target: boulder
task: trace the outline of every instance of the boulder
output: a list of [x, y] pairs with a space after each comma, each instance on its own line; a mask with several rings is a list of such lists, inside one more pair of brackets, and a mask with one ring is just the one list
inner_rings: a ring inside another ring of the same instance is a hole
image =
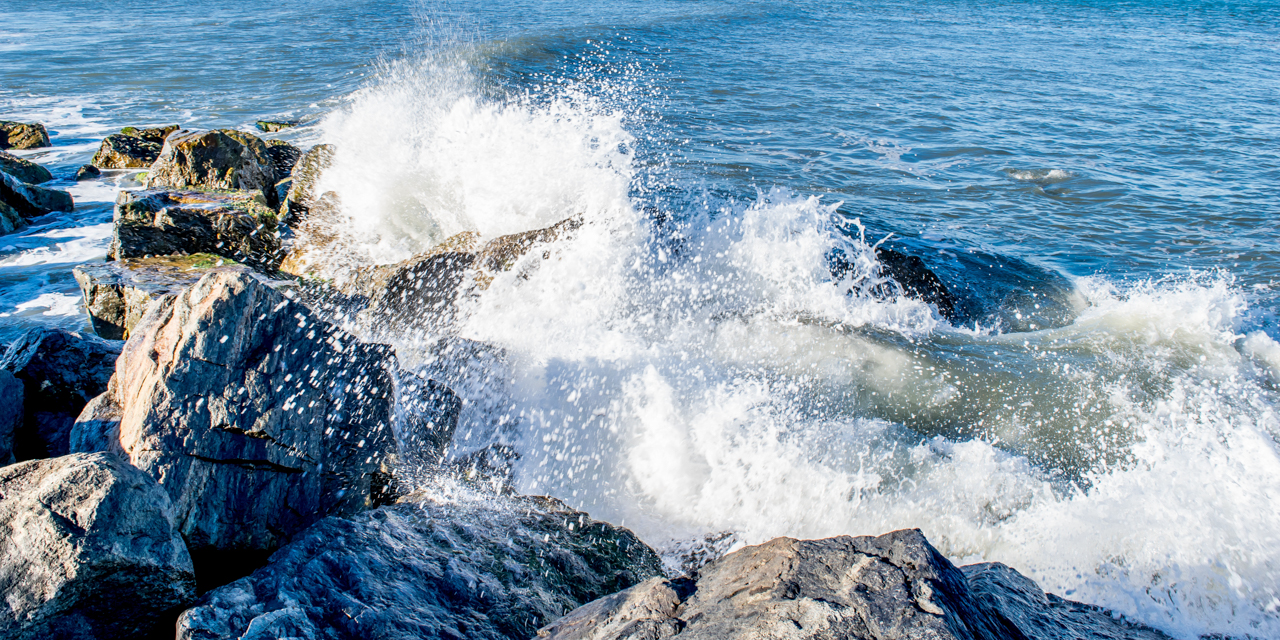
[[167, 126], [148, 128], [126, 127], [121, 130], [121, 134], [141, 139], [162, 146], [167, 136], [180, 129], [180, 125], [169, 125]]
[[0, 590], [4, 595], [4, 606], [0, 608], [0, 636], [14, 640], [149, 638], [164, 628], [175, 608], [186, 606], [196, 598], [192, 561], [173, 525], [172, 507], [165, 493], [150, 477], [114, 456], [77, 454], [50, 459], [20, 463], [0, 469]]
[[274, 208], [277, 204], [274, 188], [276, 179], [266, 144], [262, 140], [251, 134], [228, 129], [207, 131], [177, 130], [167, 137], [158, 157], [145, 178], [146, 188], [165, 187], [180, 189], [249, 190], [262, 193], [268, 205]]
[[92, 166], [104, 169], [121, 169], [150, 167], [158, 157], [162, 148], [162, 144], [150, 141], [143, 138], [122, 134], [113, 134], [103, 140], [99, 149], [91, 161]]
[[[158, 480], [175, 503], [177, 526], [197, 561], [213, 566], [246, 553], [273, 550], [297, 532], [328, 515], [354, 513], [370, 503], [370, 475], [393, 445], [391, 429], [392, 380], [386, 366], [393, 359], [389, 348], [364, 344], [315, 317], [311, 312], [247, 273], [220, 271], [207, 274], [180, 295], [160, 301], [136, 325], [117, 366], [107, 410], [84, 416], [82, 421], [119, 422], [119, 443], [132, 463]], [[119, 409], [118, 418], [110, 414], [110, 403]]]
[[[975, 592], [965, 574], [935, 550], [918, 530], [902, 530], [876, 537], [838, 537], [821, 540], [778, 538], [764, 544], [738, 550], [703, 566], [694, 576], [672, 580], [658, 578], [586, 605], [538, 631], [538, 637], [559, 640], [675, 637], [685, 639], [747, 637], [786, 639], [822, 638], [891, 640], [922, 639], [1025, 640], [1032, 638], [1092, 638], [1164, 640], [1164, 636], [1148, 628], [1113, 619], [1092, 621], [1101, 626], [1078, 626], [1081, 636], [1060, 630], [1051, 635], [1035, 635], [1042, 628], [1019, 616], [1008, 616], [987, 597]], [[987, 592], [1004, 593], [999, 587]]]
[[267, 152], [270, 158], [276, 180], [280, 181], [290, 177], [294, 166], [303, 155], [301, 149], [287, 142], [280, 140], [266, 140]]
[[538, 627], [576, 606], [660, 574], [659, 557], [628, 530], [594, 520], [551, 499], [463, 497], [451, 500], [423, 497], [368, 512], [351, 519], [330, 518], [320, 522], [272, 556], [271, 563], [250, 576], [212, 592], [178, 618], [179, 640], [295, 638], [444, 638], [477, 640], [524, 639], [532, 637]]
[[30, 184], [38, 184], [52, 180], [53, 176], [47, 169], [35, 163], [2, 151], [0, 151], [0, 172], [7, 173], [22, 182]]
[[18, 461], [64, 455], [69, 452], [69, 439], [72, 425], [88, 401], [105, 392], [122, 345], [93, 336], [57, 329], [32, 329], [21, 336], [10, 346], [0, 362], [0, 368], [13, 374], [24, 385], [23, 424], [15, 433], [13, 453]]
[[52, 146], [48, 134], [43, 124], [37, 123], [22, 123], [11, 121], [0, 121], [0, 149], [28, 149]]
[[54, 211], [71, 211], [75, 207], [71, 195], [64, 191], [45, 188], [24, 182], [4, 172], [0, 172], [0, 202], [7, 205], [25, 217], [30, 218]]
[[397, 447], [399, 464], [406, 469], [429, 469], [440, 465], [452, 440], [462, 406], [462, 400], [444, 384], [415, 373], [401, 372], [397, 380], [398, 410]]
[[256, 122], [256, 126], [260, 131], [267, 132], [277, 132], [289, 128], [299, 126], [302, 122], [294, 120], [274, 121], [261, 120]]
[[23, 383], [6, 370], [0, 369], [0, 467], [16, 462], [13, 453], [14, 435], [22, 427], [24, 420], [24, 408], [25, 389]]
[[164, 255], [208, 253], [272, 270], [279, 263], [281, 247], [276, 214], [257, 192], [145, 191], [121, 191], [117, 198], [114, 216], [113, 238], [107, 255], [116, 260]]
[[321, 175], [332, 165], [335, 147], [329, 144], [321, 144], [313, 147], [299, 157], [290, 171], [291, 183], [282, 206], [282, 215], [286, 220], [295, 221], [305, 220], [308, 216], [310, 209], [319, 204], [322, 196], [316, 185]]
[[90, 179], [98, 178], [102, 175], [99, 169], [90, 164], [80, 166], [75, 175], [75, 180], [78, 182]]
[[0, 201], [0, 235], [11, 233], [25, 229], [28, 225], [24, 217], [19, 214], [17, 210]]
[[73, 269], [73, 274], [83, 294], [85, 305], [95, 333], [104, 338], [116, 340], [128, 338], [133, 328], [151, 305], [159, 300], [177, 295], [209, 272], [218, 271], [249, 271], [249, 267], [214, 254], [198, 253], [193, 255], [170, 255], [147, 258], [129, 258], [105, 262], [80, 264]]
[[[878, 246], [875, 251], [877, 265], [881, 275], [891, 280], [891, 283], [879, 283], [863, 292], [876, 298], [890, 299], [903, 295], [935, 306], [941, 316], [950, 321], [958, 320], [957, 299], [920, 258]], [[828, 266], [833, 279], [840, 280], [855, 270], [855, 264], [842, 249], [837, 248], [828, 254]]]

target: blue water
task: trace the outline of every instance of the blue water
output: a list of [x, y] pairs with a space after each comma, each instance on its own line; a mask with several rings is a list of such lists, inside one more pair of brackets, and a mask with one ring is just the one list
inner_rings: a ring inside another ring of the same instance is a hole
[[[76, 186], [69, 178], [105, 135], [127, 124], [250, 128], [257, 118], [294, 118], [310, 124], [280, 135], [301, 145], [330, 140], [351, 151], [331, 183], [366, 233], [353, 240], [366, 262], [390, 262], [427, 247], [446, 229], [505, 232], [561, 219], [575, 206], [611, 233], [585, 236], [526, 285], [498, 282], [459, 333], [506, 350], [509, 382], [497, 399], [473, 392], [465, 447], [501, 439], [522, 448], [521, 489], [556, 493], [602, 517], [626, 521], [659, 547], [725, 529], [749, 544], [773, 535], [861, 534], [917, 525], [955, 560], [1002, 559], [1059, 593], [1105, 605], [1176, 634], [1280, 637], [1280, 417], [1280, 334], [1275, 317], [1280, 286], [1280, 6], [1273, 2], [600, 2], [415, 2], [78, 3], [0, 1], [0, 118], [46, 122], [55, 147], [22, 154], [49, 166], [79, 201], [77, 213], [46, 218], [21, 235], [0, 237], [0, 338], [43, 323], [82, 328], [70, 267], [104, 253], [115, 189], [135, 186], [128, 171]], [[835, 298], [804, 261], [836, 245], [861, 248], [856, 220], [867, 238], [922, 257], [960, 299], [960, 319], [948, 323], [926, 308]], [[484, 427], [492, 410], [524, 416], [515, 428]], [[544, 441], [576, 453], [547, 459]], [[559, 421], [584, 410], [591, 428]], [[671, 223], [635, 223], [655, 210]]]

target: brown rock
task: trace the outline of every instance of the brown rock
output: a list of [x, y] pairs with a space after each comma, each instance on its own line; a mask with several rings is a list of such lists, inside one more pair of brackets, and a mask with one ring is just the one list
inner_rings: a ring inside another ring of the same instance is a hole
[[11, 121], [0, 121], [0, 149], [25, 149], [49, 147], [51, 143], [46, 129], [42, 123], [22, 123]]

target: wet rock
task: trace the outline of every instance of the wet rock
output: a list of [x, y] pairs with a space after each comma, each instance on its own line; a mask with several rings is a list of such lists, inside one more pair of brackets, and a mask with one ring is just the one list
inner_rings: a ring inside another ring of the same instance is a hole
[[627, 530], [594, 520], [553, 500], [536, 498], [438, 499], [423, 497], [345, 519], [328, 518], [306, 531], [272, 557], [271, 563], [251, 576], [215, 590], [179, 617], [177, 638], [184, 640], [223, 638], [448, 638], [476, 640], [531, 638], [538, 627], [580, 604], [632, 585], [660, 572], [658, 556]]
[[[265, 141], [277, 183], [291, 176], [293, 168], [303, 154], [302, 150], [287, 142], [280, 140], [269, 140]], [[278, 201], [283, 202], [284, 198]]]
[[78, 182], [85, 180], [97, 178], [102, 175], [100, 170], [89, 163], [88, 165], [82, 165], [77, 171], [75, 175], [75, 180]]
[[4, 172], [0, 172], [0, 203], [4, 203], [25, 217], [29, 218], [55, 211], [71, 211], [74, 207], [72, 196], [64, 191], [45, 188], [24, 182]]
[[271, 270], [279, 264], [281, 248], [276, 214], [257, 192], [151, 191], [120, 191], [115, 208], [113, 238], [107, 255], [115, 260], [164, 255], [208, 253]]
[[42, 123], [22, 123], [11, 121], [0, 121], [0, 149], [25, 149], [49, 147], [51, 143], [46, 129]]
[[299, 221], [306, 220], [311, 209], [319, 203], [322, 195], [317, 189], [317, 183], [324, 171], [332, 165], [335, 147], [328, 143], [315, 146], [300, 156], [290, 171], [291, 183], [282, 206], [282, 214], [286, 219]]
[[[389, 348], [359, 343], [249, 274], [237, 272], [210, 272], [183, 293], [155, 304], [134, 328], [112, 382], [112, 399], [119, 410], [119, 442], [132, 463], [158, 480], [174, 501], [177, 525], [199, 565], [236, 560], [237, 554], [273, 550], [295, 533], [327, 515], [353, 513], [370, 503], [370, 475], [391, 445], [391, 379], [386, 367], [392, 357]], [[110, 423], [110, 411], [84, 418]]]
[[[920, 258], [878, 246], [875, 252], [880, 274], [892, 280], [892, 284], [884, 283], [870, 288], [865, 292], [877, 298], [888, 299], [903, 295], [935, 306], [941, 316], [951, 321], [958, 320], [957, 300], [947, 288]], [[838, 280], [846, 277], [856, 270], [857, 266], [842, 249], [837, 249], [828, 254], [828, 266], [833, 278]]]
[[35, 163], [2, 151], [0, 151], [0, 172], [8, 173], [22, 182], [33, 184], [38, 184], [52, 180], [52, 174], [45, 168]]
[[177, 189], [249, 190], [262, 193], [269, 207], [277, 206], [274, 188], [276, 179], [266, 144], [254, 135], [234, 130], [224, 129], [208, 131], [177, 130], [167, 137], [159, 156], [148, 173], [145, 182], [146, 188], [165, 187]]
[[[1164, 637], [1146, 628], [1117, 621], [1074, 617], [1063, 608], [1065, 626], [1041, 636], [1054, 622], [1027, 608], [1009, 616], [992, 601], [1008, 593], [1004, 585], [1010, 574], [994, 576], [989, 586], [974, 586], [970, 579], [935, 550], [918, 530], [902, 530], [876, 537], [838, 537], [821, 540], [776, 539], [761, 545], [744, 548], [704, 565], [694, 576], [673, 580], [655, 578], [636, 587], [588, 604], [539, 631], [538, 637], [559, 640], [630, 638], [726, 638], [733, 637], [802, 638], [1026, 640], [1032, 638], [1115, 638], [1154, 640]], [[1017, 593], [1040, 593], [1026, 590], [1025, 577]]]
[[95, 332], [101, 337], [114, 340], [125, 339], [150, 306], [159, 300], [177, 295], [211, 271], [246, 271], [250, 268], [215, 254], [199, 253], [193, 255], [159, 256], [148, 258], [129, 258], [99, 263], [84, 263], [73, 268], [73, 274], [83, 294], [86, 308]]
[[160, 127], [148, 128], [126, 127], [121, 130], [121, 134], [141, 139], [145, 141], [162, 146], [168, 135], [180, 129], [180, 125], [169, 125]]
[[103, 169], [121, 169], [150, 167], [160, 154], [163, 144], [149, 141], [140, 137], [122, 134], [114, 134], [105, 138], [91, 161], [92, 166]]
[[256, 122], [256, 126], [260, 131], [267, 132], [277, 132], [289, 128], [298, 126], [302, 123], [296, 120], [270, 121], [261, 120]]
[[28, 225], [25, 219], [13, 208], [1, 201], [0, 202], [0, 235], [2, 235], [25, 229]]
[[0, 368], [10, 372], [24, 385], [25, 393], [23, 425], [15, 431], [14, 454], [18, 461], [64, 455], [69, 451], [70, 430], [76, 418], [89, 400], [105, 392], [122, 345], [93, 336], [57, 329], [33, 329], [20, 336], [8, 349], [0, 363]]
[[401, 416], [398, 438], [399, 461], [403, 465], [418, 467], [434, 467], [441, 463], [452, 440], [462, 406], [462, 400], [444, 384], [413, 373], [403, 372], [398, 378], [397, 388], [400, 399], [399, 408]]
[[24, 419], [23, 409], [24, 405], [25, 391], [23, 383], [6, 370], [0, 369], [0, 467], [16, 462], [13, 453], [14, 435], [22, 426]]
[[0, 592], [4, 592], [5, 606], [0, 608], [0, 636], [16, 640], [146, 638], [160, 630], [172, 609], [188, 605], [195, 597], [192, 561], [180, 537], [174, 532], [172, 507], [165, 493], [150, 477], [114, 456], [77, 454], [50, 459], [20, 463], [0, 469]]

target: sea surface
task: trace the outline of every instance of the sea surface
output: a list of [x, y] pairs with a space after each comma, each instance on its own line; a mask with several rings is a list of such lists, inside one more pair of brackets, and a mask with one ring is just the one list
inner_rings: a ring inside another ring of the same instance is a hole
[[[40, 325], [87, 329], [72, 267], [104, 257], [116, 191], [139, 186], [131, 170], [76, 184], [72, 177], [105, 136], [129, 124], [251, 129], [256, 119], [300, 119], [306, 125], [273, 135], [301, 145], [335, 142], [339, 154], [323, 185], [342, 196], [352, 250], [343, 268], [402, 260], [464, 230], [492, 237], [583, 215], [584, 228], [467, 299], [450, 335], [467, 349], [429, 350], [439, 335], [398, 335], [391, 340], [466, 398], [454, 456], [499, 443], [519, 451], [514, 478], [520, 492], [553, 494], [599, 518], [626, 524], [665, 554], [673, 571], [692, 548], [754, 544], [779, 535], [813, 537], [918, 527], [954, 562], [1004, 561], [1064, 597], [1098, 604], [1176, 635], [1280, 638], [1280, 108], [1280, 4], [1273, 2], [1046, 2], [921, 0], [912, 2], [510, 1], [0, 2], [0, 119], [45, 122], [55, 146], [19, 154], [46, 165], [78, 201], [75, 213], [44, 216], [23, 233], [0, 237], [0, 340]], [[873, 251], [876, 244], [920, 257], [960, 300], [954, 319], [917, 300], [869, 295], [884, 280]], [[827, 262], [839, 253], [855, 267], [837, 280]]]

